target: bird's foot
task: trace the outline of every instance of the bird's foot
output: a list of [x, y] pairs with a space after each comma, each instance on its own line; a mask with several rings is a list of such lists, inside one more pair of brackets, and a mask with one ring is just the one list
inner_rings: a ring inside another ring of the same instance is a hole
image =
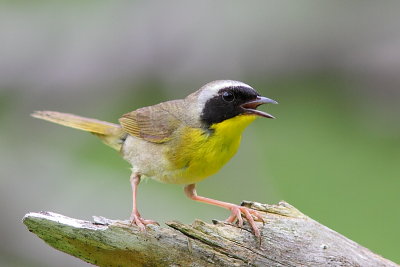
[[150, 220], [142, 218], [138, 212], [133, 212], [130, 217], [130, 225], [134, 225], [138, 226], [141, 231], [144, 231], [146, 226], [146, 225], [150, 224], [154, 224], [159, 225], [159, 223], [153, 220]]
[[231, 210], [231, 214], [226, 221], [226, 222], [231, 223], [233, 223], [237, 221], [239, 227], [243, 227], [243, 219], [242, 215], [243, 213], [245, 217], [253, 230], [254, 234], [256, 237], [260, 237], [260, 231], [257, 227], [255, 223], [255, 220], [260, 221], [264, 223], [264, 221], [260, 213], [255, 210], [243, 206], [233, 205], [229, 208]]

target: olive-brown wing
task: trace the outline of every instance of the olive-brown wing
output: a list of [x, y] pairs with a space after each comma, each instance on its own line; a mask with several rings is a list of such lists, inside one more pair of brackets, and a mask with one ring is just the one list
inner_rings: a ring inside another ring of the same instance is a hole
[[169, 141], [171, 139], [174, 132], [181, 124], [181, 120], [178, 119], [181, 113], [181, 101], [177, 100], [165, 102], [153, 106], [144, 107], [123, 115], [119, 120], [120, 123], [124, 130], [133, 136], [144, 139], [144, 140], [155, 143], [161, 143]]

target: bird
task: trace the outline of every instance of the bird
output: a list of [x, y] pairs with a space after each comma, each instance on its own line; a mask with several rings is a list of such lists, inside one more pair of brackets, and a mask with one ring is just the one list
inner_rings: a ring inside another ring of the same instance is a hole
[[143, 107], [122, 115], [118, 124], [56, 111], [36, 111], [31, 114], [33, 117], [92, 133], [98, 137], [107, 145], [120, 152], [123, 158], [130, 163], [132, 172], [130, 178], [132, 193], [132, 211], [130, 217], [130, 224], [138, 226], [143, 231], [148, 224], [158, 224], [156, 221], [145, 219], [139, 213], [136, 200], [139, 183], [146, 177], [163, 183], [184, 185], [184, 193], [193, 200], [214, 205], [228, 209], [231, 213], [226, 222], [231, 223], [238, 223], [239, 227], [243, 227], [243, 220], [242, 213], [250, 226], [255, 236], [259, 237], [261, 233], [254, 221], [263, 221], [262, 217], [256, 210], [230, 203], [201, 196], [197, 194], [196, 187], [197, 183], [216, 173], [235, 155], [239, 147], [243, 130], [258, 117], [275, 118], [270, 114], [256, 109], [263, 104], [278, 104], [275, 100], [262, 96], [250, 86], [240, 81], [228, 80], [216, 80], [206, 84], [196, 91], [182, 99], [172, 100], [149, 106]]

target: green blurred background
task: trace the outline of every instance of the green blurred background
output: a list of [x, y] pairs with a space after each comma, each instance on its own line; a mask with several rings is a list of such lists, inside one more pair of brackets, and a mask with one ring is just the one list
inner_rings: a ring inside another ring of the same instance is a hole
[[[240, 151], [222, 171], [198, 185], [198, 192], [205, 196], [236, 203], [244, 199], [268, 203], [286, 200], [311, 217], [377, 253], [400, 263], [400, 212], [398, 207], [400, 200], [400, 1], [200, 1], [1, 1], [0, 6], [0, 205], [0, 266], [87, 266], [82, 262], [55, 250], [27, 231], [21, 221], [24, 214], [30, 211], [52, 211], [76, 218], [89, 219], [94, 215], [124, 219], [129, 218], [131, 199], [129, 180], [129, 165], [114, 151], [89, 134], [33, 119], [28, 115], [34, 110], [56, 110], [116, 122], [120, 115], [140, 107], [186, 96], [207, 82], [217, 79], [235, 79], [248, 83], [263, 95], [278, 100], [280, 105], [268, 107], [268, 111], [276, 116], [276, 120], [259, 119], [245, 131]], [[152, 181], [142, 183], [139, 192], [139, 206], [143, 216], [163, 222], [174, 219], [189, 223], [198, 218], [208, 221], [227, 218], [228, 211], [191, 201], [184, 196], [181, 186], [160, 184]]]

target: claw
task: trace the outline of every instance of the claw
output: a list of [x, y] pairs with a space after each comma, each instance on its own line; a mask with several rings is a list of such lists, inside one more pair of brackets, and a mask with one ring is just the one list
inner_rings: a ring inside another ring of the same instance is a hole
[[130, 219], [131, 223], [130, 224], [131, 226], [134, 225], [138, 226], [141, 231], [144, 231], [146, 226], [146, 225], [150, 224], [154, 224], [159, 225], [159, 223], [153, 220], [148, 220], [141, 217], [139, 213], [132, 213]]
[[142, 176], [138, 173], [134, 172], [131, 176], [130, 179], [132, 190], [132, 201], [133, 206], [132, 211], [130, 218], [130, 225], [136, 225], [140, 228], [141, 232], [145, 230], [146, 225], [150, 224], [154, 224], [159, 225], [156, 221], [151, 220], [147, 220], [143, 218], [142, 218], [137, 209], [136, 202], [136, 200], [137, 188], [140, 182], [140, 177]]
[[263, 218], [262, 217], [257, 211], [241, 206], [235, 206], [237, 205], [230, 207], [231, 213], [231, 214], [225, 222], [232, 223], [236, 221], [237, 221], [239, 227], [243, 227], [243, 222], [242, 213], [244, 214], [246, 219], [249, 223], [256, 237], [260, 237], [260, 232], [255, 223], [255, 219], [264, 222]]
[[256, 237], [261, 237], [260, 232], [255, 223], [254, 219], [264, 222], [263, 218], [257, 211], [243, 206], [239, 206], [231, 203], [225, 202], [204, 197], [198, 196], [195, 188], [195, 184], [190, 184], [185, 186], [184, 191], [187, 196], [193, 200], [218, 206], [231, 210], [231, 214], [225, 222], [231, 223], [238, 222], [239, 227], [243, 227], [243, 222], [242, 213], [244, 214], [252, 229]]

